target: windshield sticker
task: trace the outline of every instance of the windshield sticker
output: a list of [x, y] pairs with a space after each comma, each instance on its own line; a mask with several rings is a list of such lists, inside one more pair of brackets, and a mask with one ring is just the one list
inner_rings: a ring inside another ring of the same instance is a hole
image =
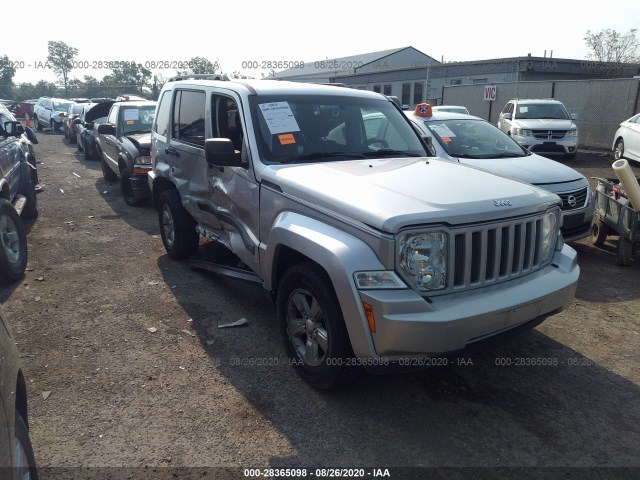
[[433, 132], [437, 134], [444, 142], [451, 142], [451, 138], [456, 136], [454, 132], [445, 124], [430, 124], [429, 126]]
[[135, 124], [135, 121], [133, 120], [127, 120], [126, 123], [127, 125], [131, 125]]
[[269, 129], [270, 133], [273, 135], [290, 132], [298, 132], [300, 129], [288, 103], [289, 102], [272, 102], [274, 103], [259, 104], [260, 109]]
[[526, 106], [519, 106], [518, 109], [519, 113], [522, 114], [527, 113], [528, 111], [528, 107]]
[[124, 120], [126, 121], [130, 120], [135, 121], [139, 119], [139, 111], [136, 109], [127, 109], [125, 110], [124, 111]]
[[296, 142], [294, 137], [293, 134], [289, 133], [287, 134], [282, 134], [278, 135], [278, 139], [279, 139], [281, 145], [286, 145], [295, 144]]

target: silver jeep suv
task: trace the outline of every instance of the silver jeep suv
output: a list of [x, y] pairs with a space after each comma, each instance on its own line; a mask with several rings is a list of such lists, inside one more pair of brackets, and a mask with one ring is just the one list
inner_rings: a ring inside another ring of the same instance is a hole
[[[465, 350], [501, 335], [532, 327], [566, 307], [574, 295], [579, 274], [575, 251], [563, 243], [559, 230], [560, 200], [557, 195], [530, 185], [429, 156], [428, 146], [393, 102], [380, 94], [339, 87], [275, 81], [228, 81], [218, 76], [213, 79], [175, 78], [163, 85], [152, 130], [150, 185], [165, 249], [173, 259], [190, 258], [195, 266], [260, 282], [276, 304], [277, 319], [292, 366], [314, 387], [329, 390], [350, 381], [361, 368], [412, 365], [414, 361]], [[199, 246], [202, 236], [222, 244], [239, 259], [222, 265], [201, 256], [207, 245]], [[378, 117], [382, 122], [364, 121]]]
[[543, 155], [562, 156], [568, 159], [572, 159], [576, 156], [578, 143], [578, 129], [575, 123], [576, 114], [569, 114], [562, 102], [552, 99], [513, 99], [507, 103], [500, 114], [497, 126], [525, 148], [533, 152]]

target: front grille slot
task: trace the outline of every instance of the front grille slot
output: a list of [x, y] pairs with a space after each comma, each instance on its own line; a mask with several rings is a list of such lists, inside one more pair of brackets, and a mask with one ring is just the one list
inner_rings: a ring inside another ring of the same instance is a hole
[[585, 187], [574, 191], [559, 193], [558, 194], [562, 201], [562, 210], [569, 210], [581, 208], [585, 206], [587, 199], [588, 193], [588, 189], [589, 188]]
[[533, 130], [532, 132], [534, 137], [537, 139], [550, 140], [558, 140], [562, 139], [566, 136], [567, 130]]
[[449, 266], [449, 289], [458, 290], [486, 285], [521, 276], [542, 267], [540, 263], [542, 218], [523, 219], [491, 225], [471, 227], [455, 233], [449, 251], [451, 262]]

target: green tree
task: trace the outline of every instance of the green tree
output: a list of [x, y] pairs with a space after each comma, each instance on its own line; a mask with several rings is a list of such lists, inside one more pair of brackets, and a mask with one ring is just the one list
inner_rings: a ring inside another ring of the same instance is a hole
[[105, 76], [103, 82], [116, 90], [116, 93], [131, 93], [132, 90], [142, 95], [145, 88], [150, 88], [152, 75], [151, 71], [145, 68], [140, 63], [136, 64], [132, 63], [113, 69], [111, 75]]
[[636, 62], [640, 60], [638, 56], [639, 41], [637, 35], [637, 29], [631, 29], [626, 34], [621, 34], [615, 30], [611, 29], [596, 31], [587, 30], [584, 40], [590, 50], [588, 58], [598, 61], [622, 63], [629, 63]]
[[73, 61], [78, 52], [76, 48], [72, 47], [61, 41], [48, 41], [48, 55], [47, 60], [56, 75], [63, 81], [65, 92], [65, 96], [68, 96], [68, 79], [69, 73], [73, 68]]
[[219, 73], [220, 70], [217, 62], [213, 63], [209, 60], [203, 57], [192, 57], [189, 62], [189, 66], [192, 74], [212, 74]]
[[0, 98], [9, 99], [13, 99], [13, 78], [15, 74], [15, 69], [11, 63], [7, 55], [2, 55], [4, 56], [0, 56]]

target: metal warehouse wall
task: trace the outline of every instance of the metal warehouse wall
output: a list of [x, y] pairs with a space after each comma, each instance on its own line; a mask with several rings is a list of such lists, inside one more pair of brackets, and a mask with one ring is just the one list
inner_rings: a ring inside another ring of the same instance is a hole
[[496, 83], [496, 100], [492, 102], [484, 101], [484, 85], [471, 85], [445, 86], [443, 90], [443, 104], [466, 106], [470, 113], [497, 124], [499, 114], [508, 100], [515, 98], [554, 98], [564, 103], [570, 113], [576, 113], [579, 132], [579, 147], [610, 150], [614, 135], [620, 123], [640, 111], [640, 79], [606, 79], [604, 80], [574, 80], [526, 82]]

